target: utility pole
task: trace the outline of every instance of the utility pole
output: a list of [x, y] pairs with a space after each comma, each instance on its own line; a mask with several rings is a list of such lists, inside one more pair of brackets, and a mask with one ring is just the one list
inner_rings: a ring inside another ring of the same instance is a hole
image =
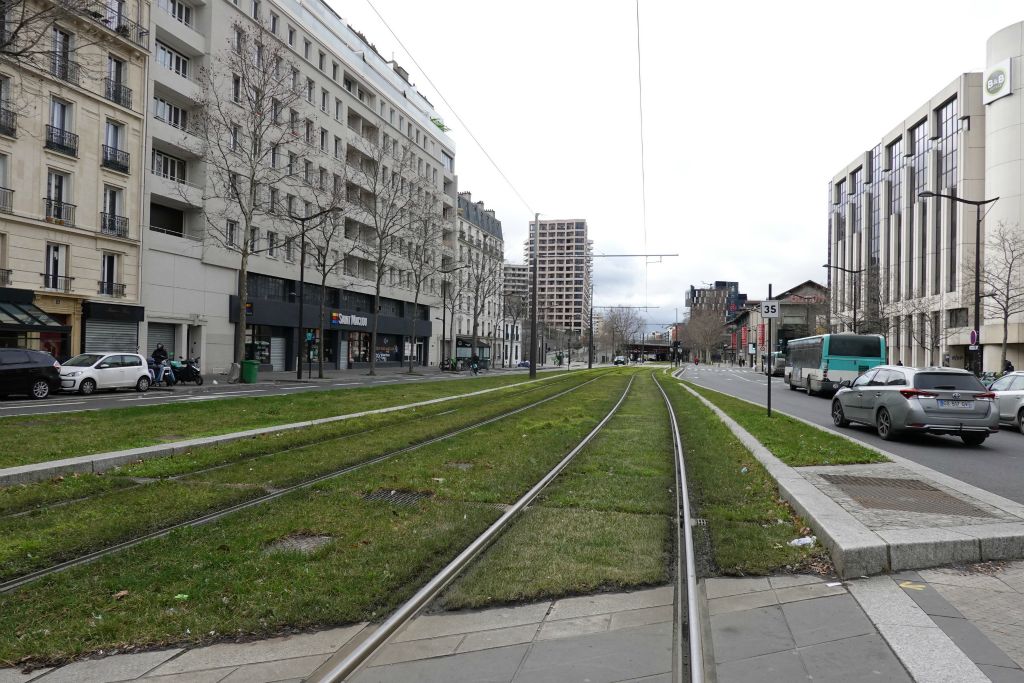
[[531, 379], [535, 379], [537, 375], [537, 339], [538, 327], [537, 322], [538, 310], [539, 232], [539, 213], [535, 213], [535, 219], [532, 237], [532, 251], [531, 266], [532, 270], [531, 281], [531, 329], [530, 364], [529, 375]]
[[[766, 364], [767, 386], [767, 416], [771, 418], [771, 382], [773, 370], [772, 355], [772, 325], [773, 317], [767, 318], [767, 355], [768, 363]], [[772, 301], [772, 284], [768, 285], [768, 300]]]

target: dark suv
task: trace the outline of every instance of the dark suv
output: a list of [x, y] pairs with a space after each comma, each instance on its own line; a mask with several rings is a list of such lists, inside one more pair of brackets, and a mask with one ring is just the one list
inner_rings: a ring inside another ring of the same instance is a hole
[[0, 348], [0, 396], [11, 394], [26, 394], [36, 399], [44, 399], [60, 388], [59, 363], [49, 354], [42, 351], [13, 348]]

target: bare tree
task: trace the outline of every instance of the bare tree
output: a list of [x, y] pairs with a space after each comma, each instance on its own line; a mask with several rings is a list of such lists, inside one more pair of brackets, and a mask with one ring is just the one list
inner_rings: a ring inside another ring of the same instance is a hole
[[693, 349], [701, 352], [706, 362], [710, 361], [711, 352], [722, 339], [724, 329], [721, 314], [715, 311], [699, 309], [691, 311], [689, 319], [686, 324], [684, 333], [689, 346]]
[[374, 266], [374, 311], [371, 341], [369, 375], [375, 375], [376, 355], [381, 294], [385, 274], [391, 266], [393, 254], [399, 249], [398, 240], [409, 224], [413, 215], [417, 189], [415, 181], [415, 157], [409, 147], [392, 139], [386, 144], [381, 143], [377, 129], [366, 127], [363, 131], [363, 143], [349, 147], [347, 160], [351, 169], [348, 200], [356, 204], [357, 212], [363, 216], [373, 235], [372, 243], [359, 242], [357, 248]]
[[461, 302], [466, 280], [462, 270], [467, 266], [454, 266], [450, 259], [445, 258], [442, 263], [441, 273], [443, 278], [441, 284], [441, 294], [442, 308], [445, 309], [445, 314], [448, 318], [449, 330], [450, 355], [445, 361], [457, 355], [455, 333], [455, 316]]
[[[1003, 371], [1006, 365], [1009, 319], [1013, 316], [1024, 312], [1024, 235], [1019, 224], [1008, 225], [1000, 220], [995, 230], [988, 233], [984, 253], [984, 261], [977, 275], [986, 316], [998, 318], [1002, 324], [1001, 354], [999, 372]], [[975, 276], [975, 267], [971, 264], [965, 268], [966, 276], [973, 280]]]
[[604, 320], [604, 328], [610, 333], [613, 353], [618, 349], [620, 344], [628, 343], [643, 329], [643, 322], [637, 310], [630, 308], [609, 308]]
[[[193, 135], [182, 140], [182, 145], [204, 159], [207, 180], [201, 191], [208, 236], [238, 255], [238, 303], [234, 357], [237, 366], [244, 356], [248, 268], [251, 255], [276, 248], [271, 240], [260, 240], [258, 224], [263, 223], [287, 226], [288, 222], [280, 213], [281, 206], [275, 198], [276, 193], [299, 186], [299, 159], [310, 145], [309, 135], [304, 138], [294, 108], [301, 100], [298, 73], [280, 42], [261, 26], [235, 24], [230, 45], [213, 56], [210, 65], [200, 70], [198, 79], [201, 89], [196, 111], [190, 118], [190, 131]], [[293, 206], [287, 206], [287, 213], [299, 213]]]
[[478, 346], [480, 319], [487, 309], [487, 304], [495, 301], [501, 292], [502, 282], [502, 261], [491, 257], [485, 252], [478, 251], [469, 253], [469, 258], [464, 296], [468, 299], [472, 318], [472, 332], [471, 351], [472, 355], [479, 357]]
[[[503, 325], [507, 320], [511, 329], [511, 335], [514, 335], [518, 324], [527, 317], [529, 312], [527, 298], [519, 293], [509, 292], [505, 292], [503, 296]], [[511, 363], [511, 351], [510, 351], [509, 359]]]
[[[411, 221], [404, 232], [407, 248], [406, 257], [410, 271], [411, 283], [413, 290], [413, 314], [410, 320], [410, 338], [412, 352], [415, 348], [420, 296], [425, 286], [432, 282], [440, 270], [441, 260], [439, 250], [442, 239], [443, 208], [437, 196], [428, 189], [420, 188], [411, 208]], [[413, 373], [414, 353], [410, 352], [408, 372]]]

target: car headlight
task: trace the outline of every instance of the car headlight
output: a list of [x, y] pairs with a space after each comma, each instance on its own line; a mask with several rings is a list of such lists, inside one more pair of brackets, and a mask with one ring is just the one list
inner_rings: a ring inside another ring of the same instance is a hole
[[82, 371], [72, 371], [63, 374], [64, 377], [76, 377], [82, 374]]

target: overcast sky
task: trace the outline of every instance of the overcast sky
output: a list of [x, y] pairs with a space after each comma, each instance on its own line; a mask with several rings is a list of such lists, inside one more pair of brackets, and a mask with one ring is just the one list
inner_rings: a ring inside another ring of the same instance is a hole
[[[690, 284], [734, 279], [751, 298], [765, 298], [769, 281], [778, 292], [810, 278], [825, 283], [827, 183], [830, 177], [963, 71], [983, 71], [987, 37], [1024, 17], [1024, 3], [995, 1], [748, 2], [708, 3], [640, 0], [640, 23], [647, 192], [646, 240], [643, 220], [635, 4], [633, 0], [449, 0], [441, 4], [416, 0], [371, 0], [422, 68], [415, 66], [364, 0], [327, 0], [347, 21], [410, 71], [413, 83], [435, 104], [455, 138], [458, 187], [495, 210], [504, 227], [506, 259], [518, 262], [533, 210], [548, 218], [587, 218], [596, 253], [679, 253], [645, 269], [644, 259], [594, 259], [597, 305], [651, 305], [648, 321], [672, 322]], [[438, 95], [438, 89], [529, 204], [519, 201]]]

